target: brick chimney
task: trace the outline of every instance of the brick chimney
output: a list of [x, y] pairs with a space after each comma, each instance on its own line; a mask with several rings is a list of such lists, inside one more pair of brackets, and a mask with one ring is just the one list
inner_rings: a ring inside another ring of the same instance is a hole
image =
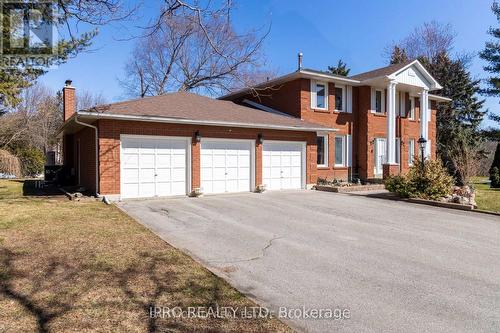
[[64, 121], [67, 121], [76, 111], [76, 103], [75, 88], [71, 86], [72, 81], [70, 80], [65, 80], [65, 85], [63, 89], [63, 115]]

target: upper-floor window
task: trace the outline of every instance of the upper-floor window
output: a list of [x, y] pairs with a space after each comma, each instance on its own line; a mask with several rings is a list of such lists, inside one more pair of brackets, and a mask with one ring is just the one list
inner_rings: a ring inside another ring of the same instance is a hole
[[383, 113], [383, 97], [382, 99], [383, 94], [382, 90], [375, 90], [375, 112], [378, 113]]
[[317, 136], [317, 166], [320, 167], [328, 167], [328, 135], [321, 135]]
[[311, 107], [314, 109], [328, 109], [328, 87], [327, 83], [323, 82], [316, 81], [312, 81], [311, 84]]
[[338, 111], [345, 111], [344, 108], [344, 91], [345, 91], [343, 86], [335, 86], [335, 110]]

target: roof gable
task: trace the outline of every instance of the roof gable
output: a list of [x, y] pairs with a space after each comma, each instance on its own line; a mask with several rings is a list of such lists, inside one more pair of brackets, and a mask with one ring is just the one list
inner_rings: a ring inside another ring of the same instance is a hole
[[405, 63], [395, 64], [384, 67], [349, 77], [353, 79], [361, 81], [359, 82], [376, 80], [377, 79], [386, 78], [397, 81], [401, 83], [418, 86], [423, 88], [425, 87], [431, 90], [441, 89], [441, 86], [432, 76], [418, 60], [413, 60]]
[[394, 79], [398, 82], [407, 84], [417, 86], [431, 90], [441, 89], [442, 87], [417, 59], [410, 63], [396, 71], [387, 77], [391, 79]]

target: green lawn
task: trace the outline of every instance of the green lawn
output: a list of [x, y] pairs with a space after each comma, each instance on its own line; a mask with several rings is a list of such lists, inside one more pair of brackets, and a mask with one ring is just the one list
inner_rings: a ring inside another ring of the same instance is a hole
[[496, 212], [500, 212], [500, 188], [493, 189], [489, 187], [489, 184], [483, 183], [488, 179], [485, 177], [478, 177], [474, 179], [474, 186], [476, 190], [476, 202], [478, 206], [478, 209], [486, 210]]
[[24, 182], [0, 180], [0, 332], [233, 332], [277, 332], [291, 331], [286, 325], [275, 319], [198, 319], [150, 318], [148, 310], [151, 305], [164, 307], [215, 306], [231, 306], [235, 307], [256, 306], [250, 300], [186, 255], [166, 243], [115, 207], [94, 201], [73, 202], [61, 197], [36, 197], [23, 194], [30, 193], [29, 188]]

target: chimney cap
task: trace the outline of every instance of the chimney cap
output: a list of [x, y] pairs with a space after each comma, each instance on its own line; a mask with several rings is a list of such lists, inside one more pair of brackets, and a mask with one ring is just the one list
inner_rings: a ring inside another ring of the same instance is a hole
[[72, 81], [73, 80], [68, 79], [65, 81], [65, 86], [69, 87], [70, 85], [71, 87]]
[[299, 51], [298, 56], [298, 70], [301, 70], [302, 68], [303, 53]]

